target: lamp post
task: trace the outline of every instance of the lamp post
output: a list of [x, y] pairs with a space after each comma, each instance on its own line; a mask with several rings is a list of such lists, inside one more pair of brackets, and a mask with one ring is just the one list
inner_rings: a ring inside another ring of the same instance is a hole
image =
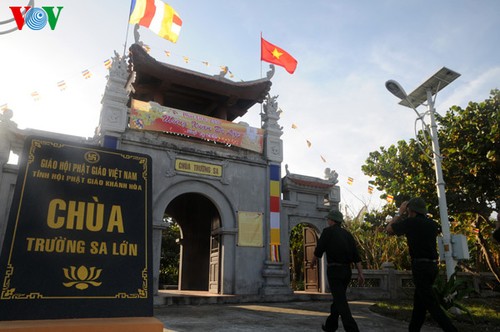
[[[399, 83], [393, 80], [387, 81], [385, 85], [390, 92], [401, 100], [400, 104], [404, 106], [412, 108], [417, 114], [419, 119], [424, 123], [425, 127], [429, 127], [425, 123], [423, 117], [428, 113], [430, 120], [430, 133], [432, 141], [432, 157], [435, 169], [436, 179], [436, 186], [439, 205], [439, 209], [442, 232], [442, 239], [447, 278], [448, 280], [455, 271], [456, 261], [453, 256], [446, 197], [445, 190], [445, 183], [443, 178], [440, 149], [437, 130], [437, 125], [435, 121], [435, 112], [433, 96], [439, 91], [461, 75], [444, 67], [416, 89], [408, 96]], [[415, 109], [425, 101], [427, 102], [428, 112], [421, 114]]]

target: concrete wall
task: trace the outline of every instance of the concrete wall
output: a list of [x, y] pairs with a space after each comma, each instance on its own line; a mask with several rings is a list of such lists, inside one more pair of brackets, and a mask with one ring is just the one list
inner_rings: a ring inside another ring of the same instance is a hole
[[[265, 212], [267, 201], [267, 164], [260, 154], [235, 148], [229, 148], [223, 145], [189, 139], [171, 135], [161, 135], [130, 130], [122, 135], [119, 149], [149, 154], [153, 160], [153, 220], [155, 233], [161, 232], [163, 225], [163, 215], [169, 203], [177, 197], [186, 193], [198, 193], [208, 198], [215, 206], [221, 218], [221, 227], [217, 231], [221, 236], [222, 257], [221, 262], [221, 291], [226, 294], [257, 294], [263, 283], [262, 274], [262, 266], [267, 254], [267, 244], [260, 248], [237, 246], [237, 211]], [[222, 177], [214, 177], [179, 171], [175, 170], [175, 159], [180, 159], [213, 164], [222, 166]], [[155, 290], [157, 286], [159, 264], [154, 267], [155, 275]], [[156, 257], [160, 255], [160, 247], [155, 245]]]

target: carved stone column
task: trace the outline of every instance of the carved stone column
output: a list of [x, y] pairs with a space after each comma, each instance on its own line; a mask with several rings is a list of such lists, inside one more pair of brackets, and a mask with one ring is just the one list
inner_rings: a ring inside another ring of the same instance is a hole
[[[267, 222], [269, 251], [271, 254], [269, 259], [264, 262], [262, 274], [264, 280], [264, 284], [260, 291], [261, 295], [288, 295], [294, 293], [290, 287], [288, 265], [281, 261], [281, 234], [287, 234], [287, 230], [283, 231], [280, 218], [281, 200], [278, 205], [269, 203], [270, 207], [266, 220]], [[262, 127], [265, 131], [265, 146], [264, 148], [265, 156], [268, 161], [269, 196], [271, 200], [281, 196], [281, 181], [280, 170], [283, 159], [283, 143], [280, 137], [283, 135], [282, 127], [278, 126], [279, 115], [277, 97], [268, 95], [264, 103], [263, 108], [264, 112], [261, 116], [263, 124]], [[274, 187], [275, 191], [277, 186], [280, 192], [272, 192]]]
[[282, 136], [283, 132], [282, 130], [283, 128], [279, 126], [278, 122], [279, 118], [279, 111], [278, 105], [276, 100], [278, 96], [272, 96], [268, 95], [263, 105], [264, 112], [261, 117], [263, 123], [262, 128], [266, 130], [265, 137], [265, 155], [268, 160], [272, 162], [281, 164], [283, 160], [283, 142], [280, 137]]
[[14, 113], [9, 109], [5, 109], [0, 115], [0, 171], [3, 167], [3, 165], [7, 163], [9, 159], [11, 147], [11, 143], [13, 139], [14, 134], [12, 130], [13, 128], [17, 128], [17, 126], [11, 119]]
[[97, 135], [99, 136], [100, 144], [106, 146], [116, 148], [118, 140], [121, 135], [127, 128], [128, 110], [127, 104], [129, 99], [126, 87], [129, 75], [126, 58], [121, 56], [115, 52], [115, 56], [113, 59], [111, 68], [108, 76], [108, 80], [102, 100], [102, 106], [99, 123], [98, 131]]

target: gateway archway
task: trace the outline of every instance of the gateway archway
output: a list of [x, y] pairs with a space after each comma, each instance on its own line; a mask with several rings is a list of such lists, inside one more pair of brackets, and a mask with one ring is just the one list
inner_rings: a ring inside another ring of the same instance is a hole
[[179, 290], [187, 290], [210, 291], [215, 293], [219, 292], [220, 248], [220, 242], [217, 235], [212, 235], [212, 230], [216, 230], [220, 228], [220, 216], [218, 211], [214, 204], [206, 197], [200, 194], [194, 193], [186, 193], [178, 196], [169, 203], [164, 213], [176, 221], [181, 230], [180, 247], [179, 280], [178, 286]]
[[195, 290], [221, 294], [232, 294], [234, 290], [234, 251], [236, 247], [235, 217], [234, 210], [226, 196], [207, 182], [190, 180], [185, 182], [181, 180], [160, 193], [154, 207], [154, 214], [164, 216], [165, 214], [175, 220], [181, 229], [179, 275], [178, 290]]
[[319, 267], [320, 263], [314, 266], [311, 263], [314, 255], [314, 251], [319, 237], [319, 233], [315, 226], [311, 224], [303, 222], [298, 224], [290, 230], [290, 276], [292, 288], [295, 291], [319, 292], [321, 283]]

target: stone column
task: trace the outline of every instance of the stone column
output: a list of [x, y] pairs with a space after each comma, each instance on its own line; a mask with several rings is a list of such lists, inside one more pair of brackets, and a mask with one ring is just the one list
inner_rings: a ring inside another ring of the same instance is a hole
[[12, 142], [14, 138], [14, 132], [17, 128], [17, 124], [10, 120], [13, 116], [13, 111], [9, 109], [5, 109], [0, 115], [0, 171], [7, 162], [8, 162], [10, 154]]
[[113, 58], [112, 65], [109, 72], [107, 85], [101, 102], [102, 106], [97, 134], [100, 145], [116, 149], [119, 145], [119, 139], [125, 131], [127, 127], [128, 111], [127, 103], [129, 98], [127, 88], [127, 84], [129, 76], [126, 59], [115, 52], [115, 57]]
[[153, 281], [152, 285], [153, 289], [153, 294], [156, 295], [158, 294], [159, 284], [160, 264], [162, 237], [162, 232], [167, 228], [167, 224], [161, 220], [153, 220], [152, 241], [152, 257]]
[[384, 262], [381, 267], [383, 271], [387, 273], [386, 283], [386, 291], [388, 292], [390, 300], [391, 299], [397, 299], [398, 297], [398, 285], [396, 285], [397, 280], [396, 279], [394, 264], [391, 262]]
[[[280, 212], [281, 202], [279, 197], [281, 196], [281, 187], [280, 170], [283, 159], [283, 143], [280, 137], [283, 134], [282, 129], [278, 124], [279, 117], [277, 97], [268, 95], [264, 103], [263, 108], [264, 112], [261, 116], [263, 124], [262, 127], [265, 131], [265, 141], [264, 152], [269, 165], [267, 177], [269, 185], [270, 200], [278, 196], [278, 205], [269, 203], [269, 207], [266, 220], [268, 232], [267, 242], [269, 255], [269, 259], [264, 262], [262, 274], [264, 280], [264, 284], [260, 291], [262, 295], [276, 295], [280, 294], [285, 295], [293, 293], [289, 283], [289, 274], [287, 262], [281, 261], [281, 250], [288, 250], [288, 248], [281, 248], [281, 241], [276, 241], [275, 237], [287, 236], [288, 233], [286, 227], [282, 227], [283, 223], [280, 219]], [[278, 193], [273, 193], [271, 188], [276, 188], [272, 185], [276, 185], [280, 188]], [[276, 174], [278, 172], [278, 178], [275, 178]]]

